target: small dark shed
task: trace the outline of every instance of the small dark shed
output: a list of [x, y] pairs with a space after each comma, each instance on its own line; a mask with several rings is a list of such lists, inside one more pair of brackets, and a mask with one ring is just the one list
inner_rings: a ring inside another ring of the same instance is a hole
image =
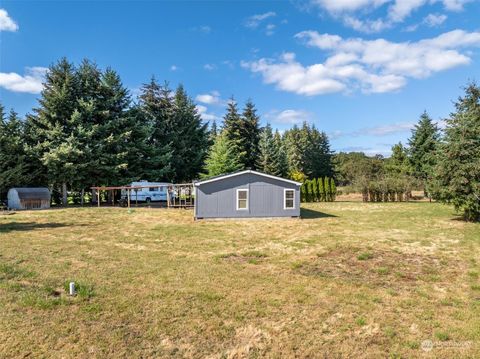
[[14, 209], [43, 209], [50, 208], [50, 202], [51, 198], [50, 191], [46, 188], [11, 188], [8, 192], [7, 196], [8, 202], [8, 207]]
[[194, 213], [195, 219], [212, 218], [242, 218], [265, 217], [300, 217], [300, 189], [301, 183], [275, 176], [251, 170], [242, 171], [219, 176], [194, 183], [195, 189], [195, 209]]

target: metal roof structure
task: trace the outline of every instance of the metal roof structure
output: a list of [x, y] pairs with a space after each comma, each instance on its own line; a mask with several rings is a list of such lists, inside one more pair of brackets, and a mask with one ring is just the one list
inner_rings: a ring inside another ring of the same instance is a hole
[[15, 190], [18, 194], [19, 199], [24, 200], [36, 199], [45, 200], [50, 200], [50, 191], [46, 188], [12, 188], [12, 190]]

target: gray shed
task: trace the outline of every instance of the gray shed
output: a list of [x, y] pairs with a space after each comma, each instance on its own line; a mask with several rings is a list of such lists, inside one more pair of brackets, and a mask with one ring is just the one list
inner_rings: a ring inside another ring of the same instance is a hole
[[8, 202], [8, 207], [14, 209], [43, 209], [50, 208], [50, 201], [51, 197], [50, 192], [47, 188], [11, 188], [8, 192], [7, 196]]
[[242, 218], [265, 217], [300, 217], [300, 189], [301, 183], [275, 176], [251, 170], [245, 170], [239, 172], [218, 176], [194, 183], [195, 189], [195, 209], [194, 213], [195, 219], [214, 218]]

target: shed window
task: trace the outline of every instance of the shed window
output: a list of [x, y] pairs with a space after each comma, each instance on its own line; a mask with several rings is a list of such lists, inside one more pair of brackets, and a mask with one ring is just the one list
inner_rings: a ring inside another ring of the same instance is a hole
[[295, 190], [291, 189], [285, 189], [284, 192], [284, 209], [294, 209], [295, 207]]
[[237, 210], [248, 210], [248, 189], [237, 189]]

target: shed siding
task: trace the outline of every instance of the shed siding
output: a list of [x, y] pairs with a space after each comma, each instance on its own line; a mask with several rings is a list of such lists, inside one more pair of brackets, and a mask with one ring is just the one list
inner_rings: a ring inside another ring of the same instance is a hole
[[8, 202], [8, 207], [14, 209], [43, 209], [50, 208], [50, 191], [46, 188], [11, 188], [8, 192], [7, 196]]
[[[222, 179], [213, 182], [201, 184], [196, 188], [196, 201], [195, 216], [198, 218], [237, 218], [260, 217], [296, 217], [300, 216], [300, 199], [299, 186], [294, 184], [275, 179], [262, 176], [252, 173], [246, 173], [240, 175]], [[237, 189], [249, 189], [249, 197], [248, 210], [236, 210], [236, 195]], [[284, 210], [284, 189], [291, 189], [295, 190], [295, 209]]]

